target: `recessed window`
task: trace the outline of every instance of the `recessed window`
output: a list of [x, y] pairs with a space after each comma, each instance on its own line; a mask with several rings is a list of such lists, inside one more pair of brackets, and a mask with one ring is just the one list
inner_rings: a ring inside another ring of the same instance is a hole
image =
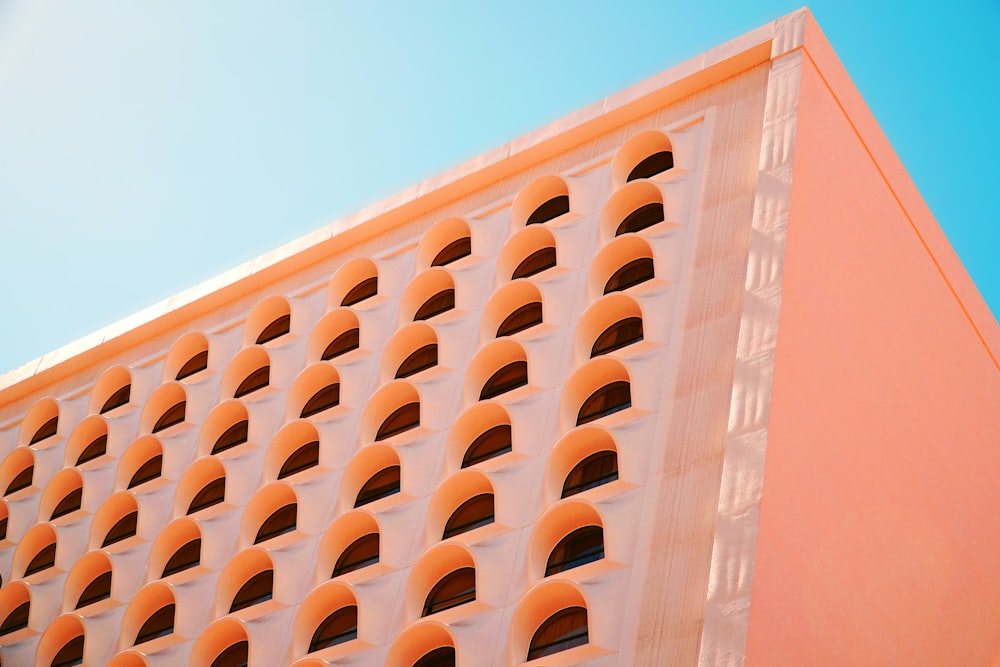
[[533, 302], [524, 305], [518, 308], [512, 313], [506, 317], [499, 327], [496, 333], [497, 337], [512, 335], [542, 323], [542, 304], [539, 302]]
[[443, 532], [443, 539], [445, 539], [494, 523], [494, 496], [490, 492], [476, 496], [466, 501], [456, 509], [448, 520]]
[[375, 440], [380, 441], [394, 436], [401, 433], [419, 426], [420, 422], [420, 409], [419, 402], [412, 402], [402, 406], [394, 411], [381, 425], [376, 435]]
[[270, 365], [265, 365], [251, 373], [243, 380], [234, 393], [234, 397], [239, 398], [265, 387], [269, 386], [269, 377]]
[[291, 454], [282, 465], [277, 476], [278, 479], [284, 479], [309, 468], [317, 466], [319, 462], [319, 441], [312, 441], [302, 445]]
[[241, 420], [227, 429], [217, 440], [213, 446], [211, 453], [216, 454], [248, 442], [248, 432], [249, 424], [248, 420]]
[[641, 317], [629, 317], [614, 323], [599, 335], [592, 348], [591, 357], [603, 355], [643, 340], [643, 325]]
[[51, 667], [72, 667], [83, 664], [84, 639], [84, 635], [80, 634], [67, 642], [58, 652], [51, 663]]
[[512, 280], [529, 277], [556, 266], [556, 251], [555, 247], [544, 247], [534, 252], [526, 258], [517, 266], [512, 274]]
[[233, 644], [228, 647], [213, 660], [210, 667], [247, 667], [248, 663], [249, 645], [248, 640], [243, 640]]
[[418, 309], [414, 317], [415, 322], [428, 319], [452, 309], [455, 307], [455, 289], [445, 289], [431, 297]]
[[598, 419], [631, 407], [630, 384], [626, 381], [616, 381], [602, 387], [596, 391], [589, 397], [584, 402], [579, 411], [577, 421], [578, 426]]
[[111, 528], [106, 535], [101, 545], [102, 548], [106, 547], [129, 538], [136, 535], [137, 529], [138, 511], [134, 510], [121, 517]]
[[3, 495], [7, 496], [31, 486], [33, 478], [34, 465], [28, 465], [12, 478]]
[[435, 585], [427, 596], [421, 616], [427, 616], [476, 600], [475, 579], [475, 571], [473, 567], [462, 567], [448, 574]]
[[108, 570], [100, 574], [91, 581], [84, 589], [79, 597], [75, 608], [80, 609], [105, 599], [111, 598], [112, 571]]
[[511, 426], [507, 424], [501, 424], [487, 430], [476, 438], [466, 451], [461, 466], [465, 468], [496, 457], [512, 451]]
[[9, 613], [0, 626], [0, 636], [6, 635], [22, 629], [28, 627], [29, 614], [30, 608], [30, 600], [22, 603]]
[[480, 400], [490, 399], [517, 388], [528, 384], [527, 361], [519, 360], [510, 363], [495, 372], [486, 382], [481, 391]]
[[565, 498], [595, 487], [618, 480], [618, 467], [617, 456], [614, 451], [607, 450], [591, 454], [575, 466], [567, 476], [562, 491], [561, 497]]
[[377, 294], [378, 282], [377, 275], [363, 281], [350, 290], [341, 302], [341, 306], [352, 306]]
[[309, 417], [322, 412], [328, 409], [339, 405], [340, 389], [339, 381], [328, 385], [320, 389], [309, 399], [301, 410], [300, 417], [304, 418]]
[[204, 350], [196, 354], [183, 364], [174, 379], [181, 380], [208, 368], [208, 350]]
[[131, 384], [127, 384], [115, 391], [104, 403], [100, 410], [100, 414], [104, 414], [119, 407], [128, 403], [130, 399]]
[[607, 282], [604, 289], [604, 294], [608, 294], [616, 291], [621, 291], [646, 281], [651, 280], [654, 276], [653, 259], [644, 257], [636, 259], [628, 263], [616, 271]]
[[29, 445], [32, 445], [55, 435], [57, 431], [58, 423], [58, 415], [51, 418], [47, 421], [38, 429], [30, 440]]
[[412, 667], [455, 667], [456, 663], [456, 653], [453, 647], [448, 646], [435, 649], [422, 656]]
[[311, 639], [308, 651], [310, 653], [353, 640], [357, 638], [357, 630], [358, 612], [357, 607], [352, 605], [338, 610], [326, 617], [316, 630]]
[[138, 468], [129, 481], [127, 488], [130, 489], [157, 478], [161, 476], [163, 458], [161, 454], [157, 454], [149, 459]]
[[356, 349], [360, 348], [360, 332], [358, 328], [353, 328], [337, 336], [324, 350], [321, 356], [321, 360], [329, 360]]
[[255, 342], [257, 344], [263, 344], [269, 342], [287, 334], [290, 332], [290, 314], [286, 314], [274, 320], [260, 333]]
[[185, 420], [186, 406], [186, 401], [182, 400], [164, 412], [162, 416], [157, 421], [152, 429], [152, 433], [156, 433], [164, 430]]
[[370, 533], [359, 538], [346, 548], [336, 562], [331, 577], [336, 577], [379, 563], [379, 533]]
[[459, 259], [471, 255], [471, 238], [465, 237], [456, 240], [450, 243], [435, 256], [431, 263], [432, 267], [446, 265]]
[[175, 608], [175, 604], [171, 603], [162, 607], [152, 614], [142, 626], [137, 634], [134, 645], [138, 645], [173, 633], [174, 628]]
[[599, 526], [586, 526], [572, 532], [561, 540], [552, 551], [546, 565], [545, 576], [563, 572], [582, 565], [604, 558], [604, 552], [603, 529]]
[[394, 464], [378, 472], [367, 481], [359, 492], [354, 507], [356, 508], [380, 499], [385, 498], [400, 492], [400, 466]]
[[534, 212], [527, 218], [526, 225], [539, 224], [550, 221], [569, 212], [569, 199], [568, 195], [560, 195], [550, 199], [536, 208]]
[[267, 569], [251, 577], [239, 590], [235, 596], [230, 608], [230, 613], [271, 600], [273, 595], [273, 569]]
[[526, 659], [530, 661], [588, 643], [587, 612], [583, 607], [571, 607], [553, 614], [541, 625], [532, 637]]
[[272, 513], [264, 522], [258, 531], [253, 544], [257, 544], [273, 538], [296, 530], [297, 510], [297, 504], [293, 502], [285, 505]]
[[201, 537], [189, 541], [176, 550], [167, 562], [164, 568], [161, 576], [165, 577], [200, 565]]
[[658, 202], [654, 202], [642, 206], [632, 212], [620, 223], [615, 232], [615, 237], [628, 233], [634, 233], [650, 227], [664, 221], [665, 217], [663, 204]]
[[39, 550], [29, 563], [25, 570], [24, 576], [28, 576], [52, 567], [54, 566], [56, 550], [56, 543], [52, 542]]
[[638, 179], [646, 179], [666, 171], [673, 168], [674, 164], [672, 151], [660, 151], [649, 156], [644, 159], [631, 170], [626, 179], [626, 183]]
[[223, 502], [225, 493], [225, 476], [214, 479], [204, 486], [195, 496], [192, 500], [188, 508], [187, 513], [189, 515]]
[[396, 379], [406, 378], [437, 365], [438, 361], [438, 347], [436, 343], [431, 343], [420, 348], [409, 355], [400, 365], [395, 375]]
[[107, 433], [98, 437], [85, 447], [78, 457], [75, 465], [80, 465], [103, 456], [106, 452], [108, 438]]
[[55, 519], [69, 514], [81, 508], [82, 498], [82, 486], [72, 490], [63, 497], [53, 510], [51, 515], [51, 519]]

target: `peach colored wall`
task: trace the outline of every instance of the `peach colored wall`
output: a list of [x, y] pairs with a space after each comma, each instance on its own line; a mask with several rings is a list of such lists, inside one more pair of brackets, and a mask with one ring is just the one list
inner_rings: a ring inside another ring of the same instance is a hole
[[910, 183], [898, 181], [903, 172], [821, 36], [803, 68], [771, 416], [746, 658], [747, 666], [816, 665], [987, 665], [1000, 654], [1000, 575], [1000, 522], [996, 521], [1000, 498], [1000, 372], [984, 341], [996, 340], [996, 322], [984, 317], [976, 294], [963, 290], [972, 318], [950, 289], [938, 265], [954, 274], [957, 263]]

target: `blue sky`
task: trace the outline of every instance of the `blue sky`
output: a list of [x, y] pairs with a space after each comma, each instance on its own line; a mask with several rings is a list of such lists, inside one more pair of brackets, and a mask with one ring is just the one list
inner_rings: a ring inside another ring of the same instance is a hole
[[[0, 0], [0, 314], [0, 372], [11, 369], [369, 204], [798, 8], [796, 2], [521, 2], [280, 2], [175, 0], [119, 1]], [[990, 201], [997, 188], [1000, 4], [995, 0], [958, 0], [948, 3], [839, 1], [814, 2], [811, 8], [992, 310], [1000, 313], [1000, 215]]]

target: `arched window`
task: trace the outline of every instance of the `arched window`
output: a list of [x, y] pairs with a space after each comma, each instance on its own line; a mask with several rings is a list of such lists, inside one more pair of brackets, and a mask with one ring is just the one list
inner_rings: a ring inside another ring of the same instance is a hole
[[359, 538], [349, 545], [337, 560], [331, 576], [333, 578], [352, 572], [379, 562], [379, 543], [380, 539], [378, 533], [370, 533]]
[[212, 454], [216, 454], [248, 442], [248, 432], [249, 424], [248, 420], [241, 420], [227, 429], [215, 442], [211, 451]]
[[270, 365], [265, 365], [250, 373], [239, 385], [234, 394], [234, 398], [239, 398], [265, 387], [269, 386], [269, 379]]
[[14, 476], [8, 485], [4, 493], [4, 497], [10, 495], [16, 492], [31, 486], [33, 479], [33, 472], [34, 468], [33, 464], [27, 466]]
[[352, 605], [333, 612], [322, 621], [314, 633], [309, 644], [308, 652], [310, 653], [349, 641], [357, 638], [357, 631], [358, 613], [357, 606]]
[[104, 403], [100, 410], [100, 414], [104, 414], [116, 408], [129, 403], [131, 384], [126, 384], [114, 392]]
[[127, 488], [130, 489], [157, 478], [161, 476], [163, 454], [157, 454], [149, 459], [138, 468], [129, 481]]
[[455, 667], [456, 663], [456, 653], [454, 648], [449, 646], [444, 646], [433, 650], [427, 653], [414, 663], [414, 667]]
[[309, 468], [317, 466], [319, 462], [319, 441], [311, 441], [302, 445], [291, 454], [282, 465], [277, 476], [278, 479], [284, 479]]
[[534, 634], [530, 643], [527, 660], [533, 660], [588, 643], [587, 613], [585, 608], [576, 606], [567, 608], [555, 613], [546, 620], [542, 624]]
[[437, 365], [438, 361], [438, 347], [436, 343], [432, 343], [427, 345], [423, 346], [412, 353], [401, 363], [395, 375], [396, 379], [405, 378]]
[[255, 342], [257, 344], [263, 344], [269, 342], [289, 333], [290, 331], [290, 314], [286, 314], [279, 317], [273, 321], [260, 333]]
[[293, 502], [285, 505], [272, 513], [264, 522], [258, 531], [254, 541], [254, 545], [286, 533], [294, 531], [297, 525], [297, 503]]
[[499, 327], [496, 333], [497, 337], [512, 335], [542, 323], [542, 304], [539, 302], [531, 302], [518, 308], [512, 313], [506, 317]]
[[141, 627], [135, 639], [134, 645], [138, 645], [173, 633], [175, 616], [175, 604], [171, 603], [162, 607], [152, 614]]
[[427, 616], [476, 600], [475, 577], [475, 569], [471, 567], [462, 567], [448, 574], [435, 585], [427, 596], [422, 612], [422, 616]]
[[81, 509], [82, 497], [82, 487], [78, 487], [68, 492], [60, 501], [53, 510], [50, 519], [55, 519], [59, 517], [67, 515], [77, 510]]
[[471, 238], [464, 237], [451, 242], [447, 246], [437, 253], [431, 263], [431, 267], [443, 266], [467, 256], [471, 255]]
[[418, 427], [420, 423], [420, 409], [419, 402], [412, 402], [402, 406], [389, 415], [379, 428], [375, 438], [377, 442], [394, 436], [405, 431]]
[[619, 236], [623, 234], [637, 232], [664, 221], [665, 217], [663, 204], [659, 202], [653, 202], [639, 207], [625, 217], [616, 229], [615, 236]]
[[136, 535], [137, 529], [138, 511], [135, 510], [126, 514], [122, 517], [110, 528], [101, 545], [102, 548], [129, 538]]
[[614, 381], [597, 390], [586, 399], [580, 409], [577, 420], [578, 426], [631, 407], [630, 384], [626, 381]]
[[618, 467], [617, 456], [614, 451], [606, 450], [592, 454], [576, 465], [567, 476], [560, 497], [565, 498], [595, 487], [618, 480]]
[[659, 151], [647, 157], [640, 162], [631, 170], [626, 179], [626, 182], [641, 179], [646, 179], [673, 168], [674, 164], [672, 151]]
[[216, 657], [211, 663], [210, 667], [247, 667], [248, 663], [249, 645], [248, 640], [241, 640], [229, 646]]
[[164, 412], [162, 416], [158, 419], [152, 429], [152, 433], [156, 433], [164, 430], [185, 420], [186, 402], [182, 400], [174, 405]]
[[199, 352], [186, 361], [179, 370], [175, 378], [177, 381], [191, 376], [203, 370], [207, 369], [208, 365], [208, 350], [204, 350]]
[[51, 663], [51, 667], [70, 667], [83, 664], [84, 635], [80, 634], [67, 642], [58, 652]]
[[205, 485], [193, 498], [188, 508], [187, 513], [189, 515], [223, 502], [225, 493], [225, 477], [223, 476], [215, 479]]
[[616, 271], [607, 282], [604, 289], [604, 295], [617, 291], [621, 291], [654, 278], [654, 271], [653, 260], [647, 257], [643, 257], [631, 261]]
[[555, 247], [548, 246], [537, 250], [520, 262], [513, 272], [511, 278], [513, 280], [529, 277], [556, 266], [556, 251]]
[[161, 576], [166, 577], [174, 574], [200, 565], [201, 537], [189, 541], [176, 550], [166, 563]]
[[29, 445], [33, 445], [55, 435], [57, 431], [58, 423], [58, 414], [44, 423], [35, 433], [30, 440]]
[[527, 361], [519, 360], [510, 363], [495, 372], [486, 382], [481, 390], [480, 401], [492, 398], [517, 388], [528, 384]]
[[419, 308], [414, 316], [415, 321], [427, 320], [437, 315], [452, 309], [455, 307], [455, 290], [450, 288], [441, 291], [431, 297]]
[[354, 506], [356, 508], [400, 492], [400, 465], [394, 465], [383, 469], [371, 477], [360, 490]]
[[643, 325], [641, 317], [628, 317], [613, 324], [598, 336], [591, 350], [591, 358], [606, 354], [643, 340]]
[[550, 199], [537, 207], [527, 219], [526, 225], [539, 224], [547, 222], [569, 212], [569, 199], [568, 195], [560, 195]]
[[572, 532], [562, 539], [553, 549], [548, 559], [545, 572], [545, 577], [561, 572], [604, 558], [604, 550], [603, 529], [599, 526], [585, 526]]
[[507, 424], [500, 424], [489, 429], [476, 438], [466, 451], [461, 466], [465, 468], [512, 451], [511, 426]]
[[106, 452], [108, 437], [106, 433], [98, 437], [85, 447], [78, 457], [76, 461], [75, 465], [80, 465], [103, 456]]
[[26, 577], [54, 566], [55, 562], [56, 548], [56, 542], [51, 542], [38, 551], [29, 563], [25, 570], [24, 575]]
[[378, 282], [378, 276], [373, 276], [362, 281], [349, 291], [341, 301], [341, 306], [352, 306], [377, 294]]
[[75, 609], [80, 609], [105, 599], [109, 599], [111, 595], [112, 573], [110, 569], [95, 577], [84, 589], [81, 593], [76, 604]]
[[442, 538], [446, 539], [472, 530], [479, 527], [494, 523], [494, 497], [491, 492], [477, 495], [461, 504], [453, 513], [445, 525]]
[[255, 574], [239, 589], [234, 598], [229, 611], [231, 613], [272, 599], [273, 593], [273, 578], [274, 572], [271, 568]]
[[329, 343], [322, 353], [321, 360], [329, 360], [360, 347], [360, 332], [358, 328], [353, 328], [340, 334]]
[[10, 612], [0, 625], [0, 636], [6, 635], [22, 629], [28, 627], [29, 614], [30, 608], [30, 600], [22, 603]]
[[309, 417], [322, 412], [328, 409], [339, 405], [340, 389], [339, 381], [328, 385], [320, 389], [309, 399], [301, 410], [300, 417], [304, 418]]

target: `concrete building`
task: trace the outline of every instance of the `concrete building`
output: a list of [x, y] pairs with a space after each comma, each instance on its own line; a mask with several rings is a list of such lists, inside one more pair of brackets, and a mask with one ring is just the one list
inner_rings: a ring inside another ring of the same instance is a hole
[[0, 377], [0, 642], [4, 665], [225, 666], [440, 665], [990, 665], [1000, 657], [1000, 483], [1000, 330], [809, 13], [796, 12]]

